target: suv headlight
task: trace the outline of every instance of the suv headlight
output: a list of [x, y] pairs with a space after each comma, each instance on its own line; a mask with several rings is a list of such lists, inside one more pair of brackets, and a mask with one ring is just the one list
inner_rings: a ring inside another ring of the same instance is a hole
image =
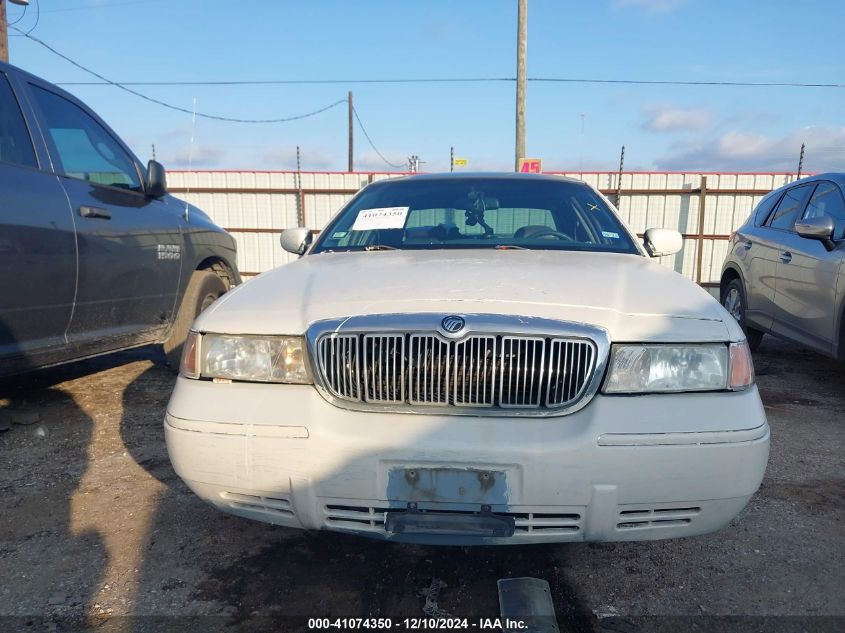
[[753, 367], [747, 344], [743, 342], [730, 344], [691, 344], [687, 345], [669, 344], [613, 345], [608, 374], [602, 391], [609, 394], [634, 393], [667, 393], [671, 392], [735, 390], [744, 389], [754, 383]]
[[187, 378], [217, 378], [238, 381], [307, 384], [313, 383], [308, 365], [304, 338], [297, 336], [274, 336], [207, 334], [191, 332], [185, 344], [180, 372]]

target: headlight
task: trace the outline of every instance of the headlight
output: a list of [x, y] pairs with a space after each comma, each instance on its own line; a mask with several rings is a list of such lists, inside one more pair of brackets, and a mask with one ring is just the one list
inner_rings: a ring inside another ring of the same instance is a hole
[[[207, 334], [199, 335], [191, 333], [198, 341], [192, 343], [196, 360], [192, 363], [183, 358], [183, 374], [188, 377], [217, 378], [240, 381], [308, 384], [312, 381], [306, 357], [304, 337]], [[187, 357], [189, 348], [186, 342], [185, 352]]]
[[674, 344], [645, 344], [641, 345], [614, 345], [611, 352], [610, 368], [604, 387], [604, 393], [644, 393], [724, 390], [729, 388], [729, 347], [725, 344], [678, 345]]

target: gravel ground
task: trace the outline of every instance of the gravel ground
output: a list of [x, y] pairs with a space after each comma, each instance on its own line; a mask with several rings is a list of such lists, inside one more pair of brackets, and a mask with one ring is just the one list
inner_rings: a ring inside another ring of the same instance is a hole
[[548, 580], [562, 631], [845, 630], [845, 469], [843, 463], [845, 428], [845, 366], [767, 337], [755, 358], [761, 392], [772, 429], [772, 451], [767, 475], [759, 493], [731, 526], [715, 534], [691, 539], [623, 544], [571, 544], [554, 546], [442, 548], [389, 544], [329, 533], [304, 533], [226, 516], [197, 500], [172, 471], [164, 447], [162, 420], [173, 379], [156, 350], [147, 348], [71, 365], [0, 384], [0, 540], [0, 630], [77, 630], [120, 631], [203, 630], [245, 631], [307, 629], [307, 620], [284, 617], [423, 617], [423, 592], [439, 579], [443, 584], [436, 604], [447, 613], [491, 617], [498, 615], [497, 578], [531, 576]]

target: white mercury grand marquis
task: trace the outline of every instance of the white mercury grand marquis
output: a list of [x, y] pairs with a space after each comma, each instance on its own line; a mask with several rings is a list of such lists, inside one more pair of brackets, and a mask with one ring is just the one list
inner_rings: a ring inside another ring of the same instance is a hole
[[706, 291], [650, 258], [678, 252], [682, 239], [677, 232], [650, 228], [642, 246], [601, 193], [578, 181], [553, 176], [458, 174], [418, 176], [374, 182], [355, 196], [315, 239], [305, 228], [283, 232], [282, 247], [304, 256], [227, 292], [197, 319], [185, 348], [180, 375], [166, 413], [166, 440], [174, 468], [196, 494], [222, 511], [283, 526], [337, 531], [398, 541], [441, 544], [509, 544], [572, 541], [625, 541], [690, 536], [718, 530], [738, 514], [761, 484], [769, 453], [769, 429], [754, 380], [752, 361], [741, 327]]

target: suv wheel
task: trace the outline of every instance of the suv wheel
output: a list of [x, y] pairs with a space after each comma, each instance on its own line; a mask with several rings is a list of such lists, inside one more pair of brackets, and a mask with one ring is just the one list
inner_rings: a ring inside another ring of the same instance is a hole
[[178, 371], [180, 363], [183, 345], [189, 332], [190, 328], [197, 316], [228, 290], [227, 285], [219, 276], [212, 272], [204, 271], [195, 271], [191, 277], [170, 334], [163, 344], [163, 349], [169, 365], [174, 371]]
[[753, 351], [759, 347], [763, 337], [763, 332], [750, 327], [745, 322], [746, 296], [742, 282], [738, 279], [733, 279], [727, 285], [722, 288], [721, 299], [722, 306], [737, 320], [744, 332], [750, 349]]

